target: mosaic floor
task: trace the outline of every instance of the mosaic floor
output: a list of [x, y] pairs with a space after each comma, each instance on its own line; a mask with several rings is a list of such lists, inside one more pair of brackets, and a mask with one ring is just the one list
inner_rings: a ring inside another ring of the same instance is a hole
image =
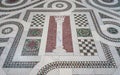
[[0, 0], [0, 75], [120, 75], [120, 0]]

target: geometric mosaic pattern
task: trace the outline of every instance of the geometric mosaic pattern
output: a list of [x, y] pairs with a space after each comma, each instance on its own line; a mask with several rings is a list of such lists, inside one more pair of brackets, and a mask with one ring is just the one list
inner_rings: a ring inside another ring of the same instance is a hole
[[90, 29], [82, 28], [80, 29], [76, 29], [77, 33], [77, 36], [80, 37], [92, 37], [92, 35]]
[[120, 8], [120, 0], [0, 0], [0, 75], [120, 75]]
[[79, 46], [80, 50], [80, 55], [87, 56], [93, 56], [97, 55], [97, 51], [94, 40], [92, 39], [78, 39]]
[[8, 27], [2, 30], [2, 34], [8, 34], [12, 32], [14, 30], [10, 27]]
[[35, 55], [33, 56], [38, 55], [40, 46], [40, 39], [26, 39], [23, 49], [22, 54], [24, 56], [32, 56]]
[[32, 29], [29, 29], [28, 35], [26, 36], [31, 37], [41, 37], [42, 35], [43, 29], [37, 29], [39, 28], [35, 29], [36, 28]]
[[45, 15], [43, 14], [38, 14], [34, 15], [32, 20], [31, 27], [43, 27], [44, 25]]
[[117, 34], [118, 32], [118, 30], [112, 27], [111, 27], [107, 29], [108, 32], [112, 34]]
[[88, 22], [86, 14], [74, 14], [75, 24], [79, 27], [84, 27], [88, 26]]

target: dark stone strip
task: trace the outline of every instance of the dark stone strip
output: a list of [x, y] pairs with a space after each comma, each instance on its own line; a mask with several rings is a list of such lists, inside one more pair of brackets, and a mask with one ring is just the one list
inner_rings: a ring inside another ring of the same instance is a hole
[[0, 38], [0, 43], [7, 42], [8, 42], [9, 38]]
[[0, 47], [0, 57], [1, 55], [2, 54], [5, 47]]

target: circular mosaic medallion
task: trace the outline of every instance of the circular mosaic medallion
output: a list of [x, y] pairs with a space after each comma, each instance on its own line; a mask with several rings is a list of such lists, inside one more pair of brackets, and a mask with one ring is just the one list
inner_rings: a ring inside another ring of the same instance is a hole
[[1, 4], [2, 10], [6, 9], [6, 11], [10, 10], [13, 11], [10, 9], [16, 9], [17, 10], [19, 8], [15, 8], [23, 5], [29, 0], [2, 0], [1, 2], [2, 6]]
[[117, 34], [118, 32], [118, 30], [116, 28], [110, 27], [106, 30], [110, 33], [113, 34]]
[[67, 8], [68, 5], [64, 2], [55, 2], [52, 4], [52, 8], [56, 8], [63, 9]]
[[13, 30], [14, 29], [10, 27], [6, 27], [8, 28], [4, 28], [2, 31], [2, 34], [8, 34], [12, 32]]
[[56, 4], [56, 7], [61, 8], [65, 5], [62, 4]]

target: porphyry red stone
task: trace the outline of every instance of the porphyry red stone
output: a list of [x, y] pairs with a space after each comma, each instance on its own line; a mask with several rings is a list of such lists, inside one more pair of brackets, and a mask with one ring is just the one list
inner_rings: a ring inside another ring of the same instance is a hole
[[66, 16], [63, 23], [63, 45], [65, 50], [67, 50], [67, 52], [73, 52], [72, 38], [71, 32], [70, 21], [70, 17], [68, 16]]
[[46, 52], [52, 52], [53, 49], [55, 49], [56, 43], [56, 38], [57, 28], [57, 24], [56, 24], [54, 16], [51, 16], [49, 22], [48, 34], [47, 39]]
[[[63, 38], [62, 36], [63, 41], [63, 45], [64, 49], [68, 52], [73, 52], [72, 38], [71, 31], [70, 23], [70, 19], [69, 16], [66, 16], [63, 23], [63, 29], [62, 27], [63, 34]], [[55, 49], [56, 45], [56, 39], [57, 29], [57, 25], [55, 21], [55, 19], [52, 15], [50, 18], [48, 31], [47, 44], [46, 48], [46, 52], [51, 52]]]

